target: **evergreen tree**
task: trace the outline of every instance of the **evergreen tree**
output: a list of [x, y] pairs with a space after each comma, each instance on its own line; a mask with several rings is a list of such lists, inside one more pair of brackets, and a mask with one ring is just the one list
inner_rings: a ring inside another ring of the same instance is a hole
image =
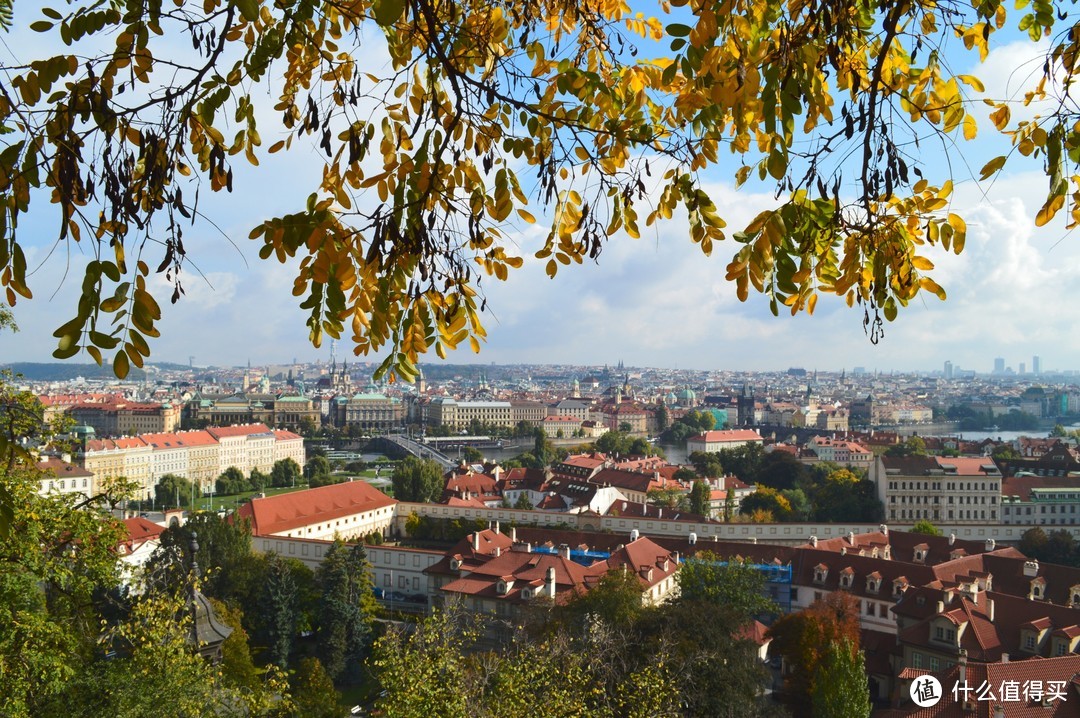
[[266, 646], [268, 661], [282, 667], [287, 667], [292, 649], [294, 635], [296, 631], [298, 594], [291, 570], [285, 561], [275, 553], [269, 553], [266, 558], [266, 573], [258, 599], [259, 615], [258, 619], [260, 644]]
[[274, 463], [271, 472], [271, 486], [276, 487], [281, 487], [294, 486], [301, 482], [302, 476], [302, 470], [295, 460], [291, 458], [285, 458]]
[[868, 718], [871, 711], [870, 697], [863, 653], [848, 640], [843, 639], [829, 646], [813, 684], [811, 695], [814, 718]]
[[330, 677], [340, 683], [353, 682], [367, 653], [370, 642], [372, 621], [375, 605], [368, 571], [370, 567], [362, 543], [349, 548], [338, 538], [328, 551], [318, 573], [318, 580], [321, 590], [318, 612], [318, 624], [316, 653]]

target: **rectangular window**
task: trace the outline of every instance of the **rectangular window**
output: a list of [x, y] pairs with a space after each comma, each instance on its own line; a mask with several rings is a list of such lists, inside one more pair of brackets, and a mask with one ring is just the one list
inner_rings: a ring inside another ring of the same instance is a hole
[[912, 657], [912, 667], [916, 669], [922, 669], [922, 654], [918, 652], [913, 652]]

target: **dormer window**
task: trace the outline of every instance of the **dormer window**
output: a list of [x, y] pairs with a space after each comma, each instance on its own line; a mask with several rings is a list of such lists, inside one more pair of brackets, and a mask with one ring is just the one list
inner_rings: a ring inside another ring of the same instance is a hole
[[876, 572], [869, 575], [866, 580], [866, 592], [875, 594], [879, 592], [882, 580], [880, 575]]
[[531, 600], [533, 593], [532, 589], [528, 588], [523, 588], [520, 594], [523, 600]]
[[854, 573], [850, 568], [846, 568], [841, 572], [840, 581], [840, 587], [844, 589], [850, 589], [852, 585]]
[[927, 553], [929, 547], [925, 544], [920, 544], [914, 547], [913, 561], [917, 563], [925, 563]]
[[1076, 608], [1080, 607], [1080, 584], [1071, 587], [1069, 592], [1070, 598], [1070, 608]]
[[907, 585], [906, 581], [902, 578], [893, 581], [893, 588], [892, 593], [893, 597], [899, 599], [903, 594], [906, 589]]
[[1029, 598], [1033, 600], [1042, 600], [1045, 595], [1045, 580], [1038, 578], [1031, 582], [1030, 589]]
[[825, 583], [828, 573], [828, 567], [823, 564], [820, 564], [814, 568], [814, 582], [820, 584]]
[[460, 570], [462, 563], [462, 559], [455, 558], [450, 560], [450, 568], [455, 571]]

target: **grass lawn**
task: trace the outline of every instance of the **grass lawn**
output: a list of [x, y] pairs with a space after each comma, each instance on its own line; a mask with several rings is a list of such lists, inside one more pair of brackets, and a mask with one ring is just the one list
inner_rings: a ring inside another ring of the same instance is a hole
[[[264, 493], [269, 496], [307, 489], [307, 484], [294, 487], [274, 488], [267, 488], [262, 492], [253, 491], [230, 495], [214, 495], [212, 499], [208, 496], [196, 500], [194, 508], [197, 511], [219, 510], [223, 508], [231, 510], [236, 508], [258, 493]], [[351, 476], [361, 479], [376, 479], [375, 469], [358, 473], [335, 472], [335, 475], [344, 477]], [[379, 477], [389, 479], [389, 472], [381, 472]]]

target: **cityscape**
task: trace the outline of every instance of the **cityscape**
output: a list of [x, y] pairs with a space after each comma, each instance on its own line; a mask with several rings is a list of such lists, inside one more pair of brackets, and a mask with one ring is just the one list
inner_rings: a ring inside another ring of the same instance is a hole
[[[1080, 382], [1073, 371], [1044, 368], [1038, 354], [1017, 362], [996, 356], [982, 372], [945, 362], [940, 371], [907, 373], [795, 368], [774, 372], [641, 368], [621, 359], [597, 366], [424, 363], [414, 382], [373, 382], [374, 364], [336, 359], [324, 362], [220, 367], [153, 363], [123, 382], [85, 365], [15, 364], [11, 388], [39, 403], [43, 425], [61, 427], [57, 447], [38, 446], [38, 494], [75, 505], [122, 490], [114, 510], [126, 529], [119, 557], [128, 591], [148, 591], [143, 571], [160, 572], [171, 533], [199, 525], [200, 538], [216, 520], [245, 527], [253, 554], [265, 562], [288, 560], [320, 576], [340, 544], [364, 546], [373, 620], [423, 626], [441, 614], [477, 626], [476, 650], [505, 652], [543, 604], [558, 615], [611, 589], [605, 576], [629, 574], [641, 610], [666, 611], [728, 585], [732, 564], [748, 570], [755, 602], [737, 649], [757, 688], [739, 698], [719, 692], [744, 715], [805, 714], [797, 696], [814, 693], [799, 675], [819, 669], [791, 646], [794, 618], [847, 611], [859, 647], [866, 698], [876, 715], [921, 715], [922, 676], [940, 676], [961, 692], [940, 691], [940, 707], [979, 705], [962, 694], [991, 680], [1043, 691], [1036, 702], [1049, 708], [1072, 699], [1071, 676], [1080, 670], [1080, 513]], [[234, 632], [210, 610], [198, 653], [211, 663], [226, 660], [222, 642]], [[310, 651], [295, 625], [259, 658], [288, 666], [295, 652]], [[388, 701], [356, 691], [352, 712], [396, 714]], [[344, 664], [337, 665], [336, 686], [360, 685]], [[217, 599], [230, 593], [212, 580], [205, 590]], [[261, 636], [267, 629], [255, 621], [245, 635]], [[1016, 693], [1018, 708], [1036, 700]]]

